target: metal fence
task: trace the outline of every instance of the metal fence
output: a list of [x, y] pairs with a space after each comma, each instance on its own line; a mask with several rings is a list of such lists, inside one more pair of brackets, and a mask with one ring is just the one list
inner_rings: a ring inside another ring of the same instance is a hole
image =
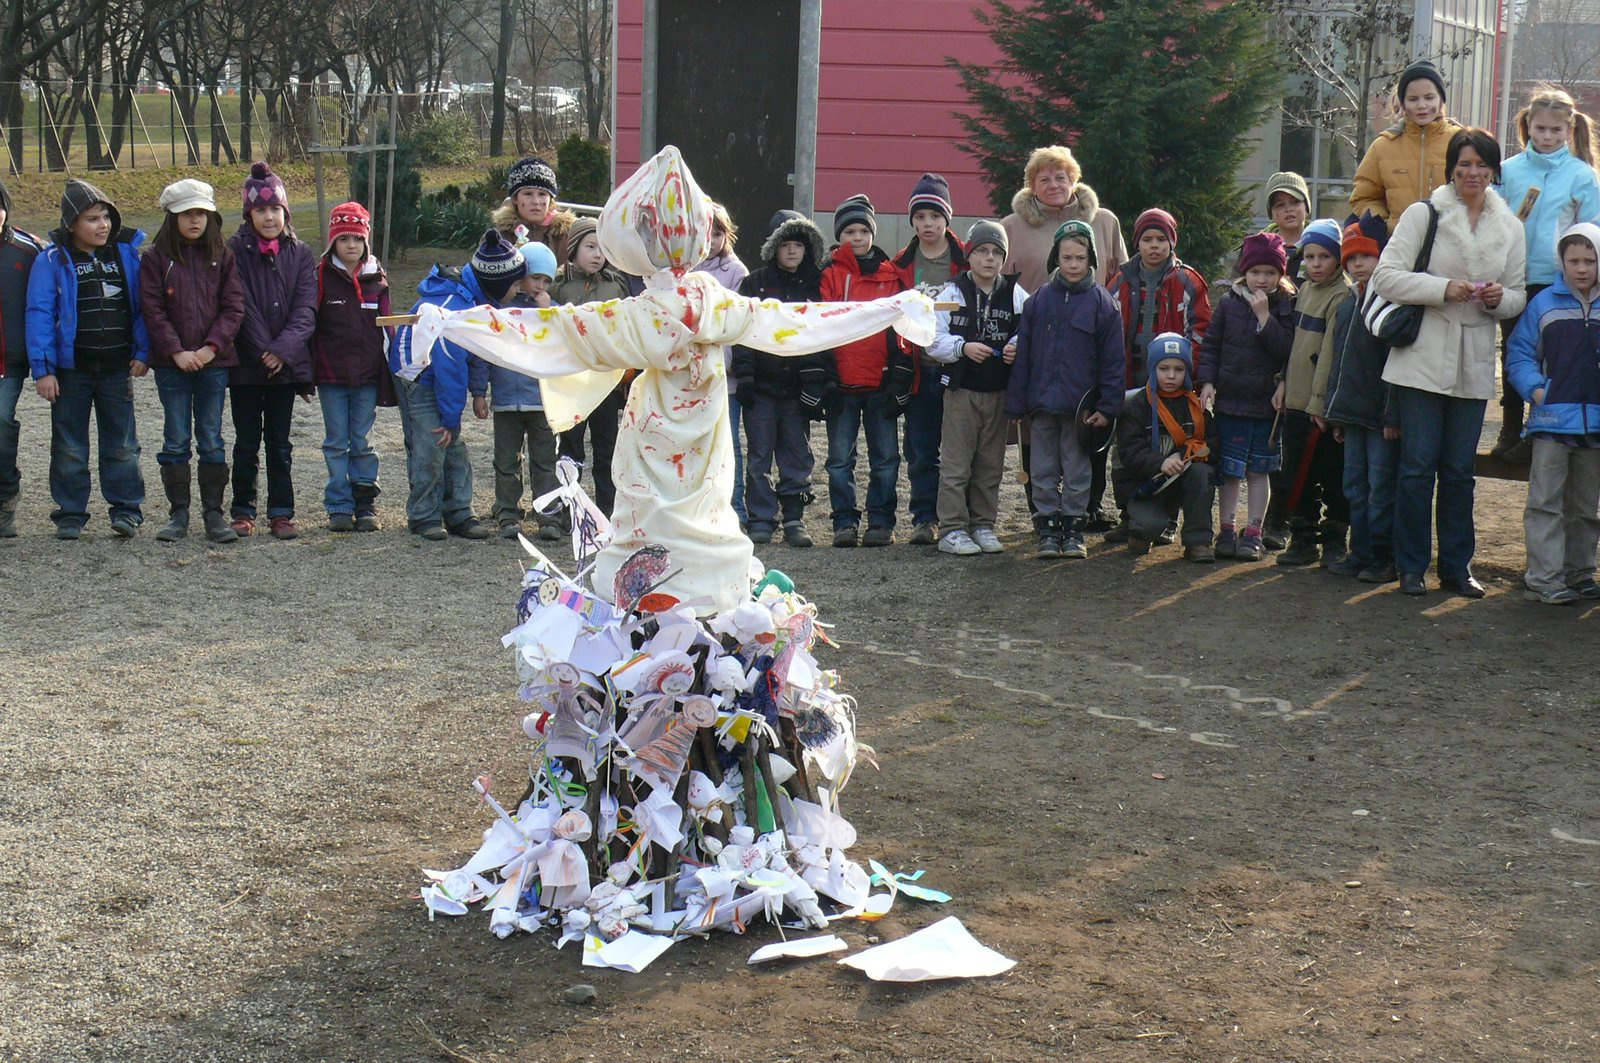
[[[294, 85], [278, 92], [253, 91], [248, 110], [237, 85], [171, 87], [153, 83], [130, 86], [69, 81], [24, 81], [1, 86], [0, 98], [20, 99], [9, 121], [0, 121], [0, 152], [9, 173], [206, 165], [236, 165], [245, 154], [282, 159], [304, 159], [314, 144], [358, 144], [366, 139], [368, 120], [387, 121], [388, 92], [353, 94], [323, 84]], [[587, 131], [580, 103], [563, 89], [508, 91], [503, 153], [521, 153]], [[488, 154], [494, 95], [479, 85], [399, 95], [402, 131], [442, 116], [459, 120], [456, 135], [475, 138], [479, 156]]]

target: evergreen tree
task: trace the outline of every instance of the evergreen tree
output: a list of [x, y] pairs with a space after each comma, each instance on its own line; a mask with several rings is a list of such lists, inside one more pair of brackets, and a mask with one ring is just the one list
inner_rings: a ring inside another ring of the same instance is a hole
[[1000, 215], [1009, 213], [1012, 194], [1022, 186], [1026, 158], [1034, 148], [1054, 144], [1069, 145], [1101, 200], [1128, 226], [1143, 209], [1157, 205], [1175, 214], [1180, 230], [1180, 255], [1204, 270], [1220, 263], [1243, 235], [1250, 218], [1249, 201], [1234, 176], [1253, 148], [1248, 134], [1283, 94], [1277, 53], [1266, 37], [1264, 21], [1249, 5], [1201, 0], [1036, 0], [1021, 6], [993, 0], [991, 9], [978, 13], [1007, 59], [995, 69], [953, 62], [977, 111], [963, 120], [972, 138], [963, 148], [976, 157], [990, 184], [992, 205]]

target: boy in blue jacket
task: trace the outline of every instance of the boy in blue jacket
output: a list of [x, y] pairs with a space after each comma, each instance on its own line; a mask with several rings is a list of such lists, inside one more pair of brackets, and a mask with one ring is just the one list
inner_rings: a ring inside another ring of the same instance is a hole
[[0, 181], [0, 538], [15, 537], [15, 517], [20, 486], [20, 474], [17, 463], [20, 427], [15, 414], [22, 387], [30, 372], [24, 324], [29, 271], [44, 245], [31, 235], [15, 227], [11, 219], [12, 205], [8, 189]]
[[53, 243], [34, 259], [29, 277], [25, 325], [30, 367], [38, 394], [51, 404], [52, 440], [49, 478], [58, 540], [77, 541], [89, 517], [89, 422], [92, 409], [99, 425], [99, 470], [102, 493], [109, 507], [111, 530], [119, 537], [132, 538], [142, 522], [144, 485], [139, 466], [131, 377], [148, 372], [149, 342], [138, 298], [140, 250], [145, 234], [137, 229], [123, 229], [118, 210], [105, 194], [85, 180], [67, 181], [62, 198], [62, 225], [52, 236]]
[[[390, 349], [390, 369], [397, 374], [397, 393], [405, 430], [410, 488], [407, 506], [408, 528], [426, 540], [439, 541], [451, 535], [474, 540], [488, 539], [490, 532], [471, 511], [473, 488], [470, 459], [459, 429], [476, 357], [459, 348], [433, 352], [429, 366], [416, 373], [412, 358], [413, 327], [400, 328]], [[419, 286], [419, 298], [412, 311], [426, 303], [454, 311], [480, 305], [506, 306], [527, 272], [524, 258], [497, 230], [489, 229], [469, 263], [457, 274], [436, 266]], [[474, 398], [482, 398], [488, 375], [482, 372]]]
[[1563, 271], [1551, 286], [1531, 299], [1510, 338], [1506, 364], [1511, 383], [1530, 404], [1525, 431], [1533, 449], [1524, 519], [1527, 561], [1525, 596], [1531, 601], [1561, 605], [1600, 597], [1594, 576], [1600, 529], [1600, 319], [1595, 305], [1600, 289], [1600, 226], [1585, 221], [1566, 228], [1557, 244]]
[[1097, 258], [1093, 229], [1083, 221], [1069, 220], [1058, 226], [1047, 264], [1051, 279], [1025, 303], [1018, 326], [1015, 357], [1007, 387], [1006, 415], [1013, 420], [1031, 416], [1031, 478], [1040, 559], [1087, 557], [1082, 535], [1092, 476], [1091, 455], [1079, 432], [1083, 428], [1105, 429], [1118, 414], [1123, 402], [1125, 365], [1121, 312], [1111, 294], [1095, 281]]

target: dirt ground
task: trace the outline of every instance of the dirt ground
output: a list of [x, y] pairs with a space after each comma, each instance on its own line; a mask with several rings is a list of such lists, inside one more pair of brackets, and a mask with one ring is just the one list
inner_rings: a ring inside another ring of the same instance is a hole
[[[1316, 572], [1247, 564], [1187, 565], [1175, 546], [1136, 561], [1095, 540], [1087, 562], [1031, 560], [1019, 491], [1007, 483], [1004, 556], [960, 559], [901, 544], [884, 551], [762, 548], [835, 623], [840, 650], [820, 653], [860, 701], [860, 731], [883, 765], [860, 770], [842, 798], [868, 856], [954, 895], [943, 908], [903, 900], [883, 922], [841, 925], [853, 950], [951, 916], [1019, 964], [1002, 978], [913, 986], [878, 985], [825, 959], [750, 969], [748, 953], [778, 936], [771, 927], [678, 944], [641, 976], [585, 968], [548, 933], [496, 941], [482, 916], [430, 923], [415, 895], [421, 868], [459, 865], [489, 820], [470, 798], [469, 779], [500, 759], [521, 711], [500, 635], [512, 624], [519, 551], [505, 541], [420, 543], [403, 533], [403, 452], [393, 411], [380, 415], [384, 533], [332, 536], [321, 515], [320, 420], [313, 405], [296, 413], [300, 540], [156, 544], [159, 406], [149, 380], [136, 385], [150, 498], [145, 531], [130, 543], [110, 538], [101, 503], [82, 543], [50, 539], [45, 405], [24, 396], [21, 537], [0, 543], [4, 681], [0, 690], [0, 1059], [53, 1061], [322, 1060], [472, 1061], [607, 1060], [1592, 1060], [1600, 1057], [1600, 798], [1594, 771], [1600, 694], [1575, 648], [1594, 646], [1600, 611], [1540, 607], [1520, 601], [1522, 484], [1479, 483], [1479, 571], [1490, 597], [1411, 599]], [[488, 429], [469, 427], [481, 510], [492, 493]], [[594, 1005], [566, 1005], [561, 991], [580, 982], [598, 989]]]

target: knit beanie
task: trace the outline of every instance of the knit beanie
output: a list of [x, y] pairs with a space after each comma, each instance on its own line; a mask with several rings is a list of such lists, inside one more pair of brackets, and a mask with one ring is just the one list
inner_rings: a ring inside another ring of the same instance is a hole
[[1373, 215], [1370, 210], [1363, 213], [1360, 219], [1349, 217], [1342, 236], [1341, 264], [1345, 264], [1352, 255], [1361, 254], [1380, 256], [1388, 236], [1387, 226], [1383, 220]]
[[1072, 219], [1062, 223], [1055, 232], [1046, 264], [1046, 272], [1055, 272], [1059, 259], [1059, 245], [1064, 238], [1071, 237], [1087, 244], [1088, 251], [1088, 262], [1091, 273], [1097, 268], [1097, 249], [1093, 230], [1090, 225], [1080, 220]]
[[282, 181], [270, 168], [265, 161], [254, 163], [244, 183], [242, 200], [244, 217], [248, 218], [253, 209], [278, 205], [283, 208], [286, 221], [291, 216], [286, 188]]
[[1319, 244], [1331, 252], [1336, 258], [1340, 257], [1342, 232], [1339, 224], [1331, 219], [1322, 218], [1314, 221], [1307, 225], [1300, 243], [1302, 249], [1312, 244]]
[[1173, 249], [1177, 247], [1177, 229], [1175, 220], [1171, 214], [1159, 208], [1149, 208], [1139, 215], [1135, 222], [1133, 230], [1133, 239], [1136, 245], [1142, 234], [1151, 229], [1156, 229], [1166, 236]]
[[1238, 261], [1238, 271], [1241, 276], [1256, 266], [1271, 266], [1278, 270], [1280, 274], [1287, 272], [1287, 257], [1284, 242], [1277, 233], [1258, 233], [1246, 237], [1243, 242]]
[[370, 236], [371, 224], [370, 214], [360, 203], [352, 201], [335, 206], [330, 212], [328, 231], [328, 242], [331, 247], [340, 235], [356, 235], [370, 248], [371, 242]]
[[162, 212], [178, 214], [195, 209], [204, 210], [213, 214], [218, 213], [214, 198], [214, 189], [210, 184], [194, 179], [185, 179], [169, 184], [161, 193], [158, 201]]
[[1295, 195], [1309, 210], [1310, 204], [1310, 195], [1307, 183], [1300, 174], [1290, 171], [1279, 171], [1270, 177], [1266, 186], [1266, 202], [1270, 211], [1273, 196], [1280, 191]]
[[527, 276], [543, 276], [553, 280], [557, 272], [557, 266], [554, 253], [547, 245], [531, 240], [517, 249], [525, 262]]
[[908, 215], [914, 215], [918, 210], [929, 209], [937, 211], [943, 215], [947, 223], [951, 220], [953, 212], [949, 187], [945, 178], [940, 174], [925, 173], [918, 181], [910, 197], [908, 208]]
[[519, 190], [525, 188], [538, 188], [548, 192], [552, 199], [558, 198], [558, 183], [555, 171], [542, 159], [535, 157], [526, 157], [515, 163], [508, 171], [506, 181], [507, 195], [514, 198]]
[[523, 279], [527, 271], [526, 262], [514, 246], [495, 229], [489, 228], [484, 234], [480, 245], [473, 254], [470, 265], [483, 293], [497, 302], [502, 302], [512, 286]]
[[107, 208], [111, 222], [113, 238], [121, 225], [119, 212], [109, 197], [96, 186], [87, 181], [79, 179], [69, 179], [65, 184], [61, 202], [62, 231], [67, 232], [83, 213], [96, 204], [103, 204]]
[[1186, 371], [1186, 386], [1193, 369], [1193, 347], [1191, 341], [1182, 335], [1174, 332], [1165, 332], [1156, 336], [1148, 343], [1146, 351], [1149, 382], [1153, 394], [1157, 390], [1155, 382], [1155, 371], [1161, 361], [1172, 358], [1178, 358], [1184, 363]]
[[843, 201], [835, 210], [833, 226], [835, 239], [840, 239], [843, 229], [852, 224], [864, 224], [875, 236], [877, 232], [875, 209], [869, 198], [864, 194], [856, 194]]
[[1437, 89], [1441, 103], [1447, 102], [1446, 92], [1442, 77], [1434, 64], [1426, 60], [1418, 60], [1403, 70], [1399, 77], [1397, 85], [1397, 98], [1403, 103], [1406, 95], [1408, 84], [1420, 78], [1424, 78], [1432, 82]]
[[596, 233], [598, 229], [598, 224], [595, 218], [588, 216], [578, 216], [568, 228], [566, 236], [566, 260], [570, 263], [574, 261], [577, 251], [585, 236]]
[[1002, 225], [994, 221], [980, 220], [972, 225], [968, 232], [967, 241], [969, 254], [981, 244], [990, 244], [999, 248], [1003, 258], [1009, 254], [1008, 234]]

